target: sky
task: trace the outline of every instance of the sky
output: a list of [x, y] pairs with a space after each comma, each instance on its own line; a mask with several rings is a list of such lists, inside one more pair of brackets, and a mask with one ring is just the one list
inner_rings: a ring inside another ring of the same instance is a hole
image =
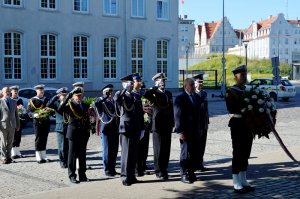
[[[280, 13], [284, 14], [285, 18], [292, 19], [300, 19], [300, 0], [224, 0], [224, 14], [229, 20], [234, 29], [243, 29], [248, 28], [251, 24], [253, 20], [257, 22], [263, 19], [267, 19], [271, 15], [276, 16]], [[195, 20], [195, 24], [201, 24], [204, 22], [218, 21], [218, 20], [222, 19], [223, 14], [222, 13], [223, 0], [179, 0], [179, 14], [183, 15], [187, 14], [189, 19]], [[184, 1], [184, 4], [181, 2]]]

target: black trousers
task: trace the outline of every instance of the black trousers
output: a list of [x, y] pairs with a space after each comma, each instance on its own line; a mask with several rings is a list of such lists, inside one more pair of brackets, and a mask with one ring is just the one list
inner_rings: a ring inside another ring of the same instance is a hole
[[242, 171], [247, 171], [248, 165], [248, 160], [250, 156], [253, 140], [253, 136], [251, 132], [245, 128], [245, 124], [243, 118], [232, 118], [229, 125], [231, 130], [231, 135], [233, 152], [232, 165], [232, 172], [233, 174], [237, 174]]
[[68, 172], [69, 178], [71, 177], [75, 177], [76, 179], [76, 160], [78, 157], [79, 161], [79, 171], [78, 169], [79, 179], [82, 175], [83, 178], [85, 176], [86, 168], [86, 152], [87, 142], [88, 138], [84, 137], [81, 139], [69, 139], [69, 143], [68, 162]]
[[203, 159], [205, 151], [207, 138], [207, 129], [203, 129], [202, 131], [201, 129], [200, 141], [199, 145], [200, 149], [199, 148], [200, 162], [200, 166], [203, 166]]
[[199, 150], [200, 138], [199, 136], [195, 136], [195, 137], [189, 139], [185, 141], [180, 140], [180, 146], [181, 150], [180, 157], [180, 174], [182, 175], [186, 174], [190, 172], [194, 172], [199, 166], [200, 161]]
[[15, 133], [13, 143], [13, 147], [20, 147], [21, 139], [22, 131], [22, 127], [18, 130], [20, 131], [15, 131]]
[[137, 171], [140, 172], [144, 172], [146, 169], [146, 162], [148, 155], [149, 144], [150, 130], [148, 129], [146, 129], [144, 135], [144, 137], [139, 141], [138, 148], [138, 154], [137, 167]]
[[136, 166], [137, 154], [138, 144], [139, 138], [135, 136], [129, 137], [123, 134], [120, 134], [121, 154], [121, 179], [124, 180], [129, 180], [135, 179], [135, 170]]
[[172, 130], [168, 131], [162, 132], [154, 132], [153, 130], [153, 142], [154, 162], [154, 167], [155, 173], [161, 173], [166, 174], [167, 172], [169, 162], [171, 145], [171, 134]]
[[35, 150], [38, 151], [42, 151], [46, 150], [46, 148], [48, 136], [50, 129], [50, 121], [48, 120], [44, 122], [39, 122], [35, 120], [33, 122], [33, 128], [35, 135]]
[[115, 132], [109, 132], [107, 133], [101, 133], [101, 137], [103, 154], [102, 160], [103, 160], [104, 171], [106, 172], [113, 173], [111, 174], [116, 173], [115, 166], [116, 168], [116, 161], [118, 152], [119, 142], [119, 133]]

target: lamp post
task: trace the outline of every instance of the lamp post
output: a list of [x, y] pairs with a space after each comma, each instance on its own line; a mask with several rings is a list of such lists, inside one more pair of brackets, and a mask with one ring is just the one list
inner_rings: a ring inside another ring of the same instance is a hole
[[225, 30], [224, 11], [224, 0], [223, 1], [223, 11], [222, 28], [222, 78], [223, 76], [222, 81], [221, 94], [222, 95], [220, 96], [225, 98], [226, 88], [226, 70], [225, 61], [226, 63], [225, 54], [225, 32], [224, 34]]
[[243, 42], [245, 49], [245, 64], [247, 68], [247, 49], [249, 41], [245, 40], [243, 40]]
[[189, 42], [186, 47], [186, 70], [188, 70], [188, 58], [189, 50], [191, 43]]

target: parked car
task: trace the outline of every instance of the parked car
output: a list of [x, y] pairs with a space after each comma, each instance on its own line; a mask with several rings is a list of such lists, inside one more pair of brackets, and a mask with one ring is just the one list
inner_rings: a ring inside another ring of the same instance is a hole
[[245, 86], [247, 87], [251, 87], [258, 86], [258, 88], [259, 88], [266, 91], [276, 102], [278, 98], [280, 98], [284, 101], [288, 101], [290, 97], [295, 97], [296, 93], [295, 85], [294, 87], [289, 80], [285, 79], [281, 79], [279, 84], [277, 85], [275, 85], [272, 78], [259, 78], [255, 79]]
[[[23, 101], [24, 107], [27, 108], [30, 97], [31, 98], [35, 96], [36, 96], [36, 90], [33, 88], [21, 88], [23, 89], [19, 89], [19, 96]], [[46, 87], [44, 88], [45, 92], [44, 96], [50, 99], [55, 95], [56, 95], [57, 88], [50, 87]], [[55, 117], [50, 117], [51, 122], [53, 122], [55, 121]]]

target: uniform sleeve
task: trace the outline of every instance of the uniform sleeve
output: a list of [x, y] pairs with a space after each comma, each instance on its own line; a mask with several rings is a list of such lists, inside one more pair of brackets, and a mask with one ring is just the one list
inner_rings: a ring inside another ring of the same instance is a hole
[[15, 101], [15, 112], [16, 124], [16, 128], [20, 128], [20, 120], [17, 107], [17, 103]]
[[236, 93], [230, 89], [229, 88], [226, 92], [226, 96], [225, 97], [227, 109], [231, 114], [236, 114], [240, 113], [239, 106], [239, 102], [238, 97]]
[[176, 126], [175, 125], [174, 113], [173, 100], [172, 94], [173, 93], [169, 92], [169, 96], [170, 102], [168, 103], [170, 103], [169, 107], [170, 105], [171, 122], [172, 127]]
[[183, 131], [182, 122], [181, 124], [182, 110], [182, 104], [181, 100], [182, 101], [180, 96], [179, 96], [175, 98], [174, 105], [174, 112], [175, 124], [176, 132], [179, 133], [184, 133]]
[[57, 104], [59, 97], [57, 96], [52, 97], [47, 103], [46, 106], [53, 109], [57, 111], [58, 107], [58, 102]]

